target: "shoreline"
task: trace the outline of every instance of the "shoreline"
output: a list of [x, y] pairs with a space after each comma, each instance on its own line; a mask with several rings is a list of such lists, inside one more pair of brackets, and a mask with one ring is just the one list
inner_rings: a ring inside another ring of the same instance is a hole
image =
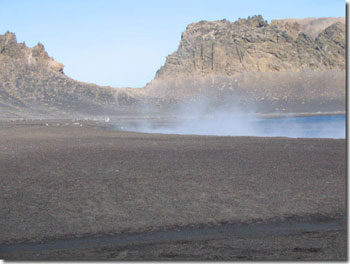
[[275, 113], [267, 114], [257, 114], [257, 115], [265, 118], [269, 118], [269, 117], [273, 118], [277, 118], [282, 117], [280, 118], [289, 117], [306, 117], [321, 116], [325, 116], [342, 115], [346, 115], [346, 111], [340, 111], [338, 112], [316, 112], [310, 113], [306, 112], [300, 113], [285, 113], [279, 114], [281, 113], [273, 114]]
[[[23, 117], [19, 118], [0, 118], [0, 122], [5, 122], [28, 121], [26, 122], [35, 121], [80, 121], [102, 123], [108, 123], [111, 121], [124, 121], [148, 120], [157, 120], [166, 119], [174, 120], [182, 119], [182, 116], [162, 115], [157, 114], [151, 115], [146, 114], [144, 115], [133, 115], [129, 116], [121, 115], [102, 115], [87, 117], [56, 118], [47, 117], [27, 118]], [[340, 115], [346, 115], [346, 111], [338, 111], [334, 112], [312, 112], [290, 113], [247, 113], [246, 115], [251, 117], [272, 118], [297, 117], [327, 116]], [[208, 117], [208, 115], [201, 115], [204, 117]], [[108, 118], [108, 121], [105, 120]]]

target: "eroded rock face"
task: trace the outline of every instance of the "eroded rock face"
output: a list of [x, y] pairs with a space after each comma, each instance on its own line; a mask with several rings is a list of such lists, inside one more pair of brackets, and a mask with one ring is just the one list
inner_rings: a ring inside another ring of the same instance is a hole
[[8, 32], [0, 36], [0, 117], [21, 115], [31, 110], [47, 114], [55, 111], [66, 112], [78, 112], [95, 114], [110, 112], [117, 113], [121, 107], [126, 106], [126, 112], [130, 111], [130, 105], [136, 102], [155, 105], [186, 100], [195, 101], [203, 98], [215, 105], [225, 104], [238, 107], [244, 111], [263, 112], [304, 112], [345, 111], [345, 27], [343, 18], [297, 19], [276, 20], [269, 24], [260, 16], [254, 16], [232, 22], [226, 20], [214, 21], [202, 21], [190, 24], [182, 35], [180, 44], [177, 51], [167, 57], [165, 64], [157, 72], [154, 80], [141, 89], [116, 89], [75, 81], [64, 74], [63, 65], [49, 56], [41, 43], [32, 48], [27, 47], [24, 43], [17, 43], [15, 34]]
[[281, 26], [276, 26], [276, 23], [269, 25], [260, 15], [246, 19], [240, 19], [233, 23], [226, 20], [214, 21], [203, 21], [189, 25], [183, 35], [178, 50], [167, 57], [165, 64], [156, 74], [156, 79], [179, 76], [189, 76], [193, 74], [206, 74], [211, 73], [230, 76], [238, 73], [255, 71], [260, 72], [270, 71], [274, 72], [289, 71], [299, 71], [306, 68], [317, 70], [338, 69], [345, 70], [345, 25], [338, 23], [331, 25], [324, 30], [314, 39], [300, 30], [301, 26], [296, 22], [291, 26], [299, 32], [296, 38]]
[[0, 35], [0, 118], [8, 116], [12, 117], [25, 115], [32, 112], [35, 114], [41, 114], [45, 116], [54, 113], [58, 113], [59, 115], [71, 113], [94, 114], [101, 114], [115, 111], [119, 109], [120, 105], [126, 104], [133, 99], [125, 89], [115, 89], [111, 87], [103, 87], [93, 84], [89, 84], [73, 80], [64, 74], [62, 64], [56, 61], [47, 54], [43, 45], [39, 43], [32, 48], [27, 47], [24, 43], [17, 43], [16, 37], [14, 33], [7, 32], [3, 35]]
[[43, 45], [44, 44], [39, 43], [32, 48], [28, 48], [24, 43], [17, 43], [15, 34], [7, 31], [4, 35], [0, 35], [0, 55], [15, 59], [26, 61], [29, 65], [38, 64], [42, 67], [47, 67], [48, 69], [63, 73], [63, 64], [56, 61], [53, 58], [49, 57]]
[[[335, 19], [305, 19], [299, 25], [298, 20], [289, 21], [276, 21], [269, 24], [260, 16], [254, 16], [247, 19], [240, 19], [235, 22], [230, 22], [226, 20], [214, 21], [201, 21], [197, 23], [190, 24], [182, 35], [178, 50], [168, 56], [164, 65], [157, 72], [154, 80], [146, 86], [144, 93], [165, 98], [173, 98], [194, 100], [205, 95], [213, 100], [217, 98], [232, 98], [232, 104], [242, 101], [251, 102], [249, 108], [263, 109], [265, 105], [277, 105], [268, 111], [295, 111], [299, 108], [307, 112], [307, 105], [314, 111], [338, 110], [343, 112], [345, 108], [345, 25]], [[293, 104], [284, 100], [286, 96], [293, 99]], [[314, 37], [315, 32], [319, 33]]]
[[338, 22], [345, 25], [345, 17], [339, 17], [335, 18], [333, 17], [324, 17], [320, 18], [316, 18], [294, 19], [294, 18], [275, 20], [271, 20], [270, 24], [276, 26], [281, 29], [287, 31], [289, 35], [296, 37], [300, 33], [304, 33], [309, 36], [315, 39], [323, 30], [332, 25]]

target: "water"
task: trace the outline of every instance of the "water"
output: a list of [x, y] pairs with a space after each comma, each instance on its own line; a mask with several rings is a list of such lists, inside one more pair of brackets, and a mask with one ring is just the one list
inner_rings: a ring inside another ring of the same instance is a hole
[[344, 114], [340, 115], [307, 116], [299, 117], [260, 118], [244, 115], [220, 115], [190, 118], [163, 122], [165, 121], [142, 121], [124, 126], [118, 128], [125, 130], [149, 133], [176, 134], [199, 135], [234, 136], [251, 136], [274, 137], [309, 138], [345, 138], [346, 117]]
[[326, 116], [318, 116], [296, 117], [281, 118], [265, 119], [261, 119], [259, 122], [261, 126], [260, 132], [265, 136], [278, 136], [293, 137], [316, 138], [345, 138], [346, 134], [346, 115], [328, 115]]

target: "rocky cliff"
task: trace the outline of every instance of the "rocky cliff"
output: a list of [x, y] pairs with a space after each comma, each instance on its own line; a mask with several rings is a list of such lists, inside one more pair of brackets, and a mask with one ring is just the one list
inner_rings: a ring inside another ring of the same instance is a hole
[[138, 104], [137, 114], [140, 109], [144, 112], [144, 105], [157, 106], [148, 108], [159, 112], [164, 110], [163, 106], [183, 101], [196, 101], [204, 99], [208, 104], [216, 106], [233, 106], [246, 111], [271, 113], [345, 111], [345, 18], [319, 18], [274, 20], [269, 23], [260, 16], [254, 16], [232, 22], [226, 20], [214, 21], [202, 21], [190, 24], [182, 35], [178, 50], [168, 56], [164, 65], [157, 72], [154, 80], [141, 89], [118, 89], [75, 81], [64, 74], [63, 65], [49, 56], [41, 43], [30, 49], [23, 43], [17, 43], [15, 34], [8, 32], [0, 36], [0, 118], [22, 116], [53, 116], [65, 117], [79, 113], [83, 115], [124, 114], [135, 110]]
[[41, 43], [32, 48], [27, 47], [24, 43], [17, 43], [15, 34], [8, 32], [0, 36], [0, 118], [6, 117], [27, 116], [43, 116], [54, 115], [62, 117], [68, 116], [72, 113], [91, 114], [103, 114], [119, 110], [133, 98], [128, 95], [127, 90], [99, 86], [76, 81], [65, 75], [63, 71], [63, 65], [49, 56]]
[[320, 18], [314, 18], [296, 19], [292, 18], [276, 20], [271, 20], [271, 25], [275, 25], [279, 28], [287, 31], [289, 35], [293, 36], [295, 39], [299, 33], [304, 33], [309, 36], [315, 39], [322, 31], [333, 24], [338, 22], [345, 25], [345, 18], [343, 17], [333, 18], [335, 17], [324, 17]]
[[254, 16], [247, 19], [240, 19], [234, 22], [230, 22], [226, 20], [214, 21], [201, 21], [197, 23], [190, 24], [182, 35], [178, 50], [168, 56], [164, 65], [157, 72], [154, 80], [144, 89], [144, 93], [158, 97], [196, 100], [206, 94], [212, 99], [223, 99], [256, 111], [281, 112], [310, 111], [331, 111], [344, 110], [345, 102], [345, 29], [344, 20], [336, 18], [298, 20], [294, 19], [273, 21], [269, 24], [260, 16]]

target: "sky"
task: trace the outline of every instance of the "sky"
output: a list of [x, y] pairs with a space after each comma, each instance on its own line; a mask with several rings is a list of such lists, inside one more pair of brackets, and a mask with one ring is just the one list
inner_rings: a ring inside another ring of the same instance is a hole
[[217, 20], [226, 19], [233, 22], [238, 19], [260, 14], [266, 20], [288, 18], [327, 17], [345, 17], [345, 0], [294, 0], [290, 1], [274, 0], [131, 0], [0, 0], [0, 34], [4, 34], [8, 30], [16, 34], [18, 42], [25, 42], [27, 46], [32, 47], [41, 41], [50, 56], [64, 65], [65, 74], [80, 81], [116, 87], [142, 87], [153, 79], [157, 70], [164, 64], [166, 56], [177, 50], [181, 35], [188, 24], [202, 20]]

